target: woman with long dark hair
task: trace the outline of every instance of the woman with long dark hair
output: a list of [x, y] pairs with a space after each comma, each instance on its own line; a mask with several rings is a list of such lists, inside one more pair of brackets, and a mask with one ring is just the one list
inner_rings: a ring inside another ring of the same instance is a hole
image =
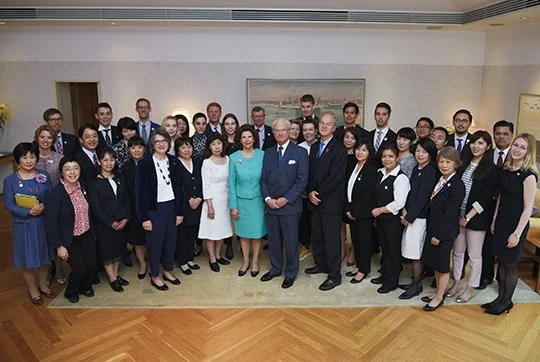
[[493, 197], [497, 181], [498, 170], [492, 160], [492, 138], [488, 132], [481, 130], [476, 132], [469, 138], [470, 152], [465, 153], [462, 166], [459, 171], [462, 180], [465, 186], [465, 197], [462, 203], [460, 213], [460, 233], [454, 242], [453, 255], [453, 285], [448, 291], [445, 297], [452, 297], [458, 293], [463, 270], [466, 250], [470, 260], [470, 275], [467, 287], [456, 300], [459, 303], [466, 303], [473, 297], [475, 288], [479, 286], [482, 268], [482, 251], [485, 235], [491, 221], [484, 213]]

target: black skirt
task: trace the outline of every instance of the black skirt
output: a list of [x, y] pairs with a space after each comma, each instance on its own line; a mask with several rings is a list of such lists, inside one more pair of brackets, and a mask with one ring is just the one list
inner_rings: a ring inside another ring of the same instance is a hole
[[441, 240], [438, 246], [434, 246], [431, 242], [432, 235], [428, 235], [426, 238], [423, 250], [421, 259], [424, 264], [431, 267], [436, 271], [440, 273], [449, 273], [450, 269], [450, 261], [451, 251], [454, 244], [454, 240]]

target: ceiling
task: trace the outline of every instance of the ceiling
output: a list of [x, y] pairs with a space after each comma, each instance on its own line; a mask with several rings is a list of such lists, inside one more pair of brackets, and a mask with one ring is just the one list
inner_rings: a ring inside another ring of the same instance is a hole
[[502, 1], [484, 0], [340, 0], [331, 2], [327, 0], [272, 0], [271, 3], [254, 0], [185, 0], [181, 1], [175, 0], [80, 0], [0, 0], [0, 6], [59, 6], [63, 7], [78, 6], [121, 7], [186, 7], [209, 8], [230, 8], [285, 9], [337, 9], [383, 11], [423, 11], [446, 12], [465, 12]]
[[[519, 1], [513, 0], [504, 1], [482, 0], [339, 0], [332, 2], [325, 0], [274, 0], [270, 3], [253, 0], [188, 0], [181, 1], [167, 0], [0, 0], [0, 25], [90, 25], [187, 26], [208, 25], [255, 26], [295, 26], [360, 28], [413, 29], [487, 31], [503, 28], [513, 27], [533, 22], [540, 22], [540, 0]], [[516, 9], [516, 4], [520, 6], [526, 3], [528, 8], [499, 15], [495, 13], [483, 19], [479, 17], [465, 22], [448, 20], [448, 17], [463, 17], [473, 13], [484, 14], [486, 7], [509, 8]], [[183, 14], [187, 11], [174, 9], [190, 9], [189, 11], [205, 13], [203, 17], [189, 18], [163, 16], [145, 16], [153, 11], [157, 13], [171, 14], [175, 11]], [[2, 17], [2, 11], [21, 10], [27, 11], [26, 7], [38, 9], [32, 17]], [[110, 11], [124, 11], [131, 14], [125, 17], [103, 16]], [[59, 17], [47, 17], [42, 14], [55, 12], [64, 14]], [[306, 21], [303, 13], [297, 17], [296, 10], [302, 10], [310, 13]], [[329, 12], [345, 11], [333, 20]], [[283, 15], [275, 18], [271, 11], [283, 11]], [[215, 8], [215, 18], [205, 16]], [[75, 11], [80, 15], [71, 16]], [[248, 14], [251, 9], [255, 15]]]

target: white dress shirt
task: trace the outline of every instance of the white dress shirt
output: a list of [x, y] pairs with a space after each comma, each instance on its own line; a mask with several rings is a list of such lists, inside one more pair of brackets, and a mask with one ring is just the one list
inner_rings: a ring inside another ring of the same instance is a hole
[[405, 206], [408, 194], [410, 190], [410, 184], [408, 179], [406, 175], [402, 173], [398, 175], [400, 168], [399, 164], [396, 168], [389, 173], [386, 173], [386, 169], [384, 168], [379, 169], [378, 172], [382, 172], [383, 176], [381, 183], [389, 176], [397, 176], [393, 183], [393, 193], [394, 199], [395, 200], [384, 206], [394, 215], [397, 215], [401, 209], [403, 209]]

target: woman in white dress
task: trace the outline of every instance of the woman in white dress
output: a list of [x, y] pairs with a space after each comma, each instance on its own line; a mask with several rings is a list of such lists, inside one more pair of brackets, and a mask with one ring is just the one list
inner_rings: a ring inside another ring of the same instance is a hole
[[202, 207], [199, 233], [198, 237], [205, 240], [208, 254], [211, 271], [219, 272], [220, 268], [218, 264], [227, 265], [231, 263], [221, 256], [221, 251], [223, 244], [223, 239], [232, 236], [232, 229], [228, 199], [229, 187], [229, 159], [225, 152], [223, 137], [219, 133], [214, 133], [209, 136], [206, 146], [205, 153], [205, 160], [203, 161], [201, 173], [202, 177], [202, 185], [204, 202]]

